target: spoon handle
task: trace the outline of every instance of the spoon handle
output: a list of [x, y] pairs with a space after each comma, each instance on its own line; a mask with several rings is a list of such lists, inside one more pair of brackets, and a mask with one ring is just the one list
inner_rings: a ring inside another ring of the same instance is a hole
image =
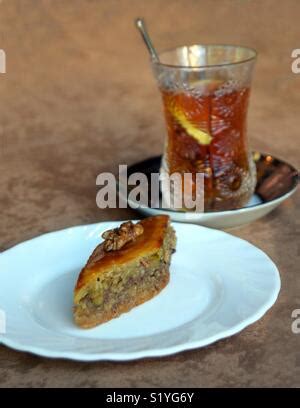
[[152, 59], [153, 60], [158, 62], [159, 60], [157, 53], [153, 45], [149, 35], [147, 31], [145, 23], [143, 19], [142, 18], [138, 18], [135, 20], [135, 24], [139, 31], [147, 47]]

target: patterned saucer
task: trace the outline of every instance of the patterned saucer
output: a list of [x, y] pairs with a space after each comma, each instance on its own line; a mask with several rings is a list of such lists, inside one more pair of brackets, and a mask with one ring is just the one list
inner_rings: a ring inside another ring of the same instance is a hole
[[[293, 166], [271, 155], [257, 152], [253, 152], [253, 157], [256, 165], [257, 173], [257, 183], [255, 192], [245, 207], [238, 209], [231, 210], [199, 213], [195, 212], [185, 212], [159, 208], [159, 203], [157, 208], [151, 208], [149, 202], [149, 206], [137, 206], [137, 203], [127, 198], [128, 204], [145, 215], [168, 214], [173, 221], [182, 222], [193, 223], [220, 229], [240, 226], [251, 222], [267, 214], [288, 198], [296, 191], [299, 177], [298, 172]], [[160, 168], [161, 156], [157, 156], [137, 163], [128, 168], [128, 177], [132, 174], [137, 172], [145, 174], [150, 182], [151, 173], [158, 173]], [[149, 198], [151, 195], [151, 184], [149, 181]]]

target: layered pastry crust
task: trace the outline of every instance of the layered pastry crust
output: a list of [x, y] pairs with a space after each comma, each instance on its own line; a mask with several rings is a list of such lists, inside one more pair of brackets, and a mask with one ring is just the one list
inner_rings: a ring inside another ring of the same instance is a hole
[[169, 217], [164, 215], [146, 218], [137, 224], [128, 223], [124, 224], [118, 229], [104, 233], [105, 240], [94, 251], [79, 276], [74, 293], [74, 318], [77, 325], [84, 328], [93, 327], [114, 318], [140, 304], [150, 299], [160, 292], [167, 284], [169, 280], [169, 268], [171, 256], [175, 249], [176, 242], [175, 233], [169, 222]]

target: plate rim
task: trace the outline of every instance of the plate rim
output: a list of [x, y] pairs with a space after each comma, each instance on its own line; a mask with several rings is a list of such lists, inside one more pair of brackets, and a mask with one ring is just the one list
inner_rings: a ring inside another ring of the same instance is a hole
[[[133, 361], [138, 359], [166, 357], [180, 352], [192, 350], [204, 347], [239, 333], [247, 327], [261, 319], [275, 303], [280, 293], [281, 285], [280, 273], [275, 263], [270, 256], [250, 242], [227, 232], [204, 226], [195, 224], [184, 224], [170, 220], [172, 224], [178, 224], [181, 226], [193, 226], [205, 230], [211, 230], [219, 234], [224, 235], [239, 241], [246, 243], [264, 255], [274, 267], [274, 288], [272, 293], [269, 297], [252, 316], [250, 316], [229, 328], [211, 336], [201, 340], [184, 342], [174, 346], [168, 346], [157, 349], [153, 349], [121, 353], [119, 352], [102, 352], [91, 354], [86, 354], [79, 352], [52, 350], [39, 346], [34, 346], [22, 345], [22, 343], [8, 338], [6, 334], [0, 334], [0, 344], [11, 348], [17, 351], [28, 352], [40, 356], [54, 359], [63, 359], [88, 362], [97, 361], [107, 361], [116, 362]], [[114, 223], [118, 224], [123, 221], [113, 220], [108, 220], [90, 224], [81, 224], [47, 232], [16, 244], [0, 253], [0, 259], [6, 253], [31, 241], [37, 240], [43, 237], [58, 233], [63, 233], [71, 230], [85, 228], [92, 228], [107, 223]], [[140, 221], [136, 219], [132, 221]]]

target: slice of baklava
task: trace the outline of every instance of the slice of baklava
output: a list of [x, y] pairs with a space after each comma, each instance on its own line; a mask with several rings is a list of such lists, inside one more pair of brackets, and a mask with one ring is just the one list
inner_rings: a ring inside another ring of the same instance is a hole
[[176, 240], [175, 233], [170, 224], [168, 216], [161, 215], [147, 218], [135, 224], [130, 221], [124, 223], [118, 228], [106, 231], [102, 236], [104, 240], [94, 251], [79, 276], [74, 293], [74, 318], [77, 325], [83, 328], [90, 328], [114, 318], [157, 295], [167, 284], [169, 280], [169, 267], [172, 254], [175, 250]]

